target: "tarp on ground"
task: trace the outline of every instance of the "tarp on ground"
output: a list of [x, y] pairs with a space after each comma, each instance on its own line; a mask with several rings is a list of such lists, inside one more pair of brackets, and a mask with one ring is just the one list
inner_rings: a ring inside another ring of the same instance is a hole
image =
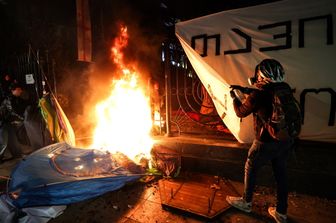
[[302, 108], [303, 120], [303, 125], [300, 137], [302, 139], [336, 143], [335, 113], [336, 109], [336, 80], [335, 69], [336, 47], [335, 43], [336, 29], [336, 0], [285, 0], [272, 3], [226, 11], [182, 22], [176, 24], [176, 34], [182, 46], [198, 76], [212, 98], [218, 113], [222, 118], [224, 122], [239, 142], [249, 143], [254, 139], [252, 116], [242, 119], [236, 117], [233, 108], [229, 85], [236, 85], [248, 86], [247, 78], [254, 75], [255, 66], [265, 58], [273, 58], [279, 61], [285, 67], [285, 79], [295, 90], [295, 96]]
[[39, 206], [64, 205], [84, 200], [101, 195], [109, 191], [113, 191], [123, 187], [126, 183], [138, 180], [143, 175], [143, 169], [131, 161], [124, 155], [120, 153], [113, 154], [99, 150], [76, 148], [72, 147], [66, 143], [62, 142], [45, 147], [31, 154], [21, 161], [15, 168], [11, 174], [9, 184], [8, 193], [17, 198], [12, 201], [14, 205], [19, 208]]

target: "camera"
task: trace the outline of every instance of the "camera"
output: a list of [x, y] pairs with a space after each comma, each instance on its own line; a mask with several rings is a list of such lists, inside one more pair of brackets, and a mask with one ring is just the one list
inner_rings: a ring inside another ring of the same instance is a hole
[[245, 87], [243, 87], [239, 85], [232, 85], [229, 87], [233, 90], [238, 90], [244, 94], [248, 94], [253, 93], [251, 92], [255, 90], [256, 89]]

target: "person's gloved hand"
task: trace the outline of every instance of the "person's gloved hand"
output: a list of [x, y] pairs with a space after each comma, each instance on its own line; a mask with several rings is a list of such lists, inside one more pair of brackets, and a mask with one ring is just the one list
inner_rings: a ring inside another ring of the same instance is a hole
[[236, 97], [236, 95], [233, 89], [231, 90], [230, 91], [230, 95], [232, 99], [235, 99]]

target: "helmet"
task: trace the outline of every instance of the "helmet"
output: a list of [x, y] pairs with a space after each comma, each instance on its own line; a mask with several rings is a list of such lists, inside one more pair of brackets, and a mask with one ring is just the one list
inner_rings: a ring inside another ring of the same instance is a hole
[[257, 65], [255, 69], [255, 73], [254, 77], [249, 79], [249, 83], [252, 84], [256, 83], [258, 84], [262, 84], [273, 83], [282, 82], [284, 79], [284, 74], [285, 74], [284, 70], [282, 66], [277, 60], [273, 59], [265, 59]]

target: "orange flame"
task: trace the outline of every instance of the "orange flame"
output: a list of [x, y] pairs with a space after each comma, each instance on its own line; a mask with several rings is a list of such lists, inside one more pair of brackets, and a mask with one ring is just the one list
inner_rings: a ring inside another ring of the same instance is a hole
[[120, 151], [135, 161], [135, 157], [140, 154], [148, 156], [153, 145], [153, 141], [150, 136], [152, 124], [150, 104], [149, 97], [146, 95], [144, 90], [139, 86], [138, 81], [139, 76], [136, 71], [131, 71], [124, 63], [122, 50], [127, 46], [128, 40], [127, 28], [123, 26], [120, 30], [120, 35], [114, 40], [114, 44], [111, 50], [111, 56], [114, 62], [119, 68], [123, 75], [121, 79], [113, 81], [110, 95], [106, 100], [102, 101], [96, 105], [96, 112], [97, 124], [94, 133], [93, 148], [99, 148], [113, 152]]
[[111, 56], [115, 64], [118, 65], [121, 70], [127, 69], [125, 65], [123, 60], [123, 56], [124, 56], [122, 51], [128, 44], [128, 36], [127, 27], [123, 27], [123, 25], [120, 29], [120, 35], [114, 40], [114, 44], [111, 49]]

